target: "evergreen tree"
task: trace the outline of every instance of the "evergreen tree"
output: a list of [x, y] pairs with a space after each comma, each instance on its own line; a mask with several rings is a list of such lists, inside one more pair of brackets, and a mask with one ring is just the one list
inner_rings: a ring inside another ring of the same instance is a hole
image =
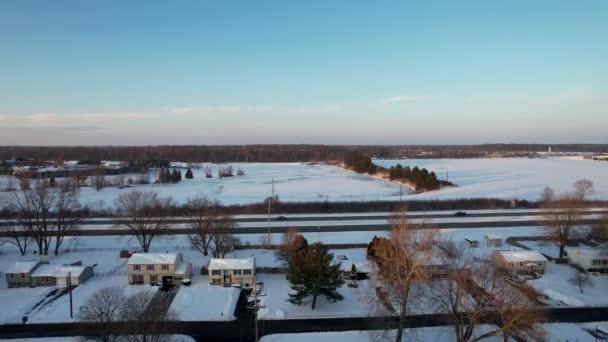
[[55, 177], [53, 176], [51, 176], [49, 182], [49, 186], [51, 187], [55, 187], [56, 183]]
[[178, 170], [178, 181], [181, 181], [183, 179], [182, 175], [181, 170]]
[[180, 177], [176, 169], [173, 169], [173, 171], [170, 178], [173, 183], [175, 183], [179, 182], [179, 177]]
[[185, 174], [185, 178], [188, 179], [193, 179], [193, 174], [191, 169], [189, 168], [188, 168]]
[[343, 283], [340, 273], [339, 264], [333, 264], [333, 254], [329, 253], [329, 248], [321, 243], [315, 243], [294, 254], [289, 263], [289, 268], [287, 278], [291, 284], [291, 288], [295, 293], [289, 294], [289, 302], [297, 305], [301, 305], [306, 297], [312, 296], [312, 302], [311, 309], [314, 310], [318, 296], [323, 296], [331, 302], [342, 300], [343, 296], [336, 291]]

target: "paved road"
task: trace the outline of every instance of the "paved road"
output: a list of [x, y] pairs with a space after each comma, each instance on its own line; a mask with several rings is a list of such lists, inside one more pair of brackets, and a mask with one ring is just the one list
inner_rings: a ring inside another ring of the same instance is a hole
[[[382, 231], [391, 230], [390, 223], [378, 224], [346, 225], [334, 225], [326, 226], [305, 224], [301, 225], [294, 221], [293, 225], [279, 227], [271, 226], [270, 233], [282, 233], [292, 228], [296, 229], [300, 232], [338, 232], [361, 231]], [[459, 222], [436, 223], [435, 226], [442, 229], [461, 228], [491, 228], [526, 227], [543, 226], [542, 222], [538, 220], [523, 220], [521, 221], [511, 221]], [[65, 236], [100, 236], [133, 235], [128, 229], [122, 228], [96, 229], [87, 229], [69, 231]], [[192, 229], [179, 227], [160, 230], [155, 234], [159, 235], [176, 235], [191, 234], [195, 232]], [[240, 234], [259, 234], [268, 232], [268, 227], [239, 227], [237, 233]], [[587, 225], [599, 223], [600, 219], [586, 219], [580, 221], [580, 225]], [[5, 232], [0, 232], [0, 237], [9, 237], [10, 235]], [[21, 235], [22, 237], [29, 233], [24, 231]], [[411, 225], [416, 228], [416, 224]]]
[[[257, 323], [260, 330], [260, 336], [283, 333], [293, 333], [360, 330], [376, 330], [386, 328], [394, 328], [397, 322], [395, 318], [377, 317], [352, 317], [344, 318], [261, 320]], [[253, 336], [253, 320], [236, 320], [227, 322], [198, 321], [184, 322], [165, 322], [154, 327], [157, 333], [190, 335], [199, 341], [251, 341]], [[0, 339], [13, 338], [32, 338], [74, 336], [90, 336], [97, 335], [102, 331], [103, 327], [96, 324], [80, 323], [48, 323], [50, 324], [0, 325]], [[545, 322], [593, 322], [605, 320], [608, 315], [608, 307], [557, 307], [544, 309]], [[443, 326], [448, 324], [447, 316], [442, 314], [410, 315], [406, 321], [406, 325], [411, 328], [422, 327]], [[112, 330], [120, 334], [131, 331], [137, 325], [132, 322], [112, 323]], [[491, 319], [485, 323], [491, 323]]]
[[[351, 212], [343, 215], [335, 214], [318, 214], [318, 216], [298, 216], [298, 214], [277, 214], [272, 216], [272, 222], [293, 222], [306, 221], [310, 222], [319, 221], [359, 221], [388, 219], [393, 214], [389, 213], [372, 213], [360, 215], [353, 215]], [[444, 219], [451, 218], [457, 221], [463, 221], [469, 218], [508, 217], [541, 216], [547, 212], [541, 211], [526, 211], [524, 212], [517, 211], [513, 212], [468, 212], [466, 216], [461, 217], [457, 217], [452, 213], [418, 214], [414, 212], [407, 215], [409, 219], [420, 219], [424, 218], [437, 219]], [[80, 225], [111, 225], [118, 224], [117, 219], [107, 218], [91, 218], [80, 221]], [[236, 216], [235, 221], [238, 223], [267, 223], [267, 218], [260, 214], [258, 217], [240, 217]], [[177, 217], [168, 221], [172, 224], [181, 224], [190, 222], [189, 218], [181, 217]], [[599, 211], [588, 212], [591, 214], [596, 215], [608, 214], [608, 211]], [[0, 226], [9, 226], [10, 222], [0, 221]]]

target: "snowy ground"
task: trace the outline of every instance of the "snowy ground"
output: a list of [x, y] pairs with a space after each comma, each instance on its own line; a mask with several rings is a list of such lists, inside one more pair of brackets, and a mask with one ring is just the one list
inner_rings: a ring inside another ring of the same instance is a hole
[[591, 306], [608, 305], [608, 274], [601, 274], [597, 276], [591, 276], [595, 285], [592, 287], [584, 287], [584, 293], [581, 294], [578, 286], [569, 284], [568, 279], [574, 270], [574, 268], [568, 265], [556, 264], [549, 262], [544, 274], [541, 278], [527, 281], [526, 283], [530, 285], [545, 295], [549, 297], [548, 304], [575, 306]]
[[[394, 335], [383, 335], [382, 332], [368, 331], [346, 331], [342, 332], [327, 332], [292, 334], [280, 334], [264, 336], [260, 341], [267, 342], [302, 342], [306, 341], [327, 342], [337, 342], [341, 341], [358, 342], [380, 341], [391, 340], [389, 337]], [[545, 331], [545, 341], [550, 342], [592, 342], [598, 340], [584, 329], [595, 329], [597, 323], [576, 324], [570, 323], [551, 323], [541, 325]], [[407, 329], [405, 333], [405, 341], [441, 341], [450, 342], [455, 340], [455, 336], [451, 327], [430, 327], [426, 328]], [[476, 335], [489, 331], [492, 326], [482, 325], [476, 329]], [[484, 341], [503, 341], [502, 336], [484, 339]], [[599, 329], [606, 328], [606, 322], [599, 322]]]
[[[82, 339], [79, 337], [52, 337], [50, 338], [37, 338], [15, 339], [3, 339], [2, 342], [79, 342], [88, 341]], [[196, 342], [192, 337], [185, 335], [171, 335], [169, 342]]]
[[[123, 189], [107, 188], [97, 191], [92, 186], [81, 189], [81, 200], [98, 210], [112, 205], [119, 194], [133, 189], [158, 191], [162, 196], [171, 196], [179, 203], [184, 203], [188, 197], [201, 194], [225, 204], [240, 204], [260, 202], [270, 194], [273, 178], [276, 192], [282, 201], [296, 202], [309, 201], [324, 201], [399, 200], [400, 188], [398, 184], [367, 175], [361, 175], [329, 165], [314, 165], [294, 163], [235, 163], [233, 168], [242, 168], [247, 175], [227, 178], [205, 178], [204, 169], [193, 169], [194, 179], [183, 181], [177, 184], [160, 184], [138, 185]], [[582, 177], [594, 180], [596, 191], [591, 197], [597, 199], [608, 199], [608, 181], [602, 176], [608, 173], [608, 164], [586, 160], [508, 158], [504, 159], [444, 159], [376, 160], [377, 165], [390, 166], [399, 163], [404, 165], [425, 167], [433, 171], [443, 180], [449, 172], [449, 179], [459, 186], [421, 194], [412, 194], [407, 188], [403, 189], [403, 198], [415, 200], [469, 198], [493, 198], [537, 200], [545, 186], [553, 186], [557, 191], [570, 190], [572, 183]], [[0, 208], [10, 194], [0, 191]], [[9, 177], [0, 176], [0, 185], [8, 183]], [[215, 174], [218, 165], [212, 165]], [[19, 184], [13, 177], [12, 184]], [[149, 178], [156, 179], [153, 172]]]
[[557, 192], [571, 190], [573, 182], [584, 177], [593, 180], [597, 192], [590, 198], [599, 199], [608, 199], [608, 181], [605, 176], [608, 172], [608, 163], [588, 160], [511, 158], [504, 159], [417, 159], [395, 160], [374, 160], [375, 164], [387, 167], [400, 163], [404, 166], [414, 166], [423, 167], [435, 172], [440, 179], [445, 179], [447, 174], [450, 181], [458, 185], [458, 187], [404, 197], [408, 199], [419, 199], [423, 200], [432, 199], [481, 198], [490, 197], [507, 199], [518, 198], [537, 201], [545, 186], [552, 186]]
[[175, 298], [172, 303], [171, 307], [179, 316], [179, 320], [190, 321], [222, 321], [235, 319], [234, 313], [240, 293], [240, 289], [232, 287], [226, 287], [215, 285], [210, 285], [206, 276], [194, 275], [192, 285], [188, 286], [181, 286]]

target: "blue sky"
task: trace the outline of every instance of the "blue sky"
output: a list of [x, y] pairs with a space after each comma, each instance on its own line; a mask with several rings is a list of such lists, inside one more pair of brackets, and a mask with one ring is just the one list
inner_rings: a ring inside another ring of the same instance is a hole
[[491, 142], [608, 143], [608, 0], [416, 1], [80, 1], [9, 0], [0, 2], [0, 145], [73, 145], [299, 143], [354, 144], [462, 144]]

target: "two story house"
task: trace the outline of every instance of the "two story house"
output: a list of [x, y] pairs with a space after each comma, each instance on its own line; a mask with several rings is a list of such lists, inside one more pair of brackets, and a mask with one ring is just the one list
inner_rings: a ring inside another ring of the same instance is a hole
[[217, 259], [215, 258], [210, 260], [208, 267], [208, 275], [209, 283], [215, 285], [221, 285], [228, 286], [236, 284], [239, 284], [244, 287], [250, 287], [255, 285], [255, 258], [235, 259]]
[[174, 285], [180, 285], [191, 280], [192, 264], [183, 262], [183, 258], [181, 253], [133, 253], [127, 263], [129, 284], [151, 284]]

